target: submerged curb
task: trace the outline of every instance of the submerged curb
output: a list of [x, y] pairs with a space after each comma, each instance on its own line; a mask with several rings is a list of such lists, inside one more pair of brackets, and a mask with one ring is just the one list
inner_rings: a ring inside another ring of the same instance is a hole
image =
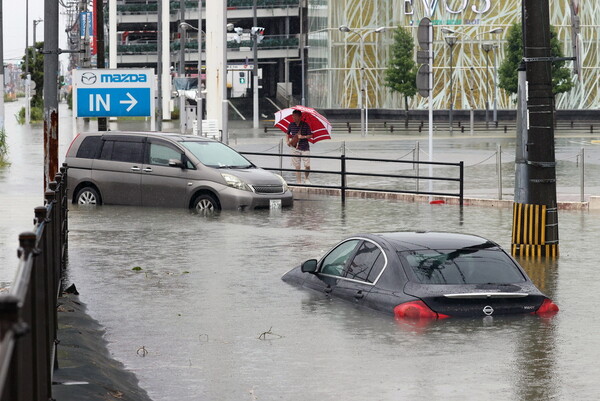
[[[368, 191], [346, 190], [346, 196], [353, 198], [394, 200], [419, 203], [430, 203], [429, 195], [419, 195], [395, 193], [391, 192]], [[589, 202], [559, 201], [557, 202], [559, 210], [600, 210], [600, 197], [592, 196]], [[465, 197], [463, 200], [463, 206], [476, 206], [487, 207], [510, 208], [514, 204], [513, 200], [503, 200], [479, 198], [471, 198]], [[341, 192], [339, 189], [317, 188], [298, 186], [290, 188], [293, 193], [298, 194], [302, 193], [335, 196], [340, 196]], [[432, 199], [440, 202], [435, 202], [451, 205], [458, 205], [460, 200], [456, 197], [433, 196]]]
[[103, 327], [86, 313], [86, 305], [79, 300], [77, 295], [65, 293], [59, 300], [58, 315], [58, 336], [59, 342], [57, 352], [58, 368], [54, 372], [52, 391], [53, 398], [58, 401], [85, 401], [110, 400], [151, 401], [145, 390], [139, 387], [137, 377], [125, 368], [123, 364], [113, 359], [107, 348], [107, 343], [103, 336], [105, 331]]

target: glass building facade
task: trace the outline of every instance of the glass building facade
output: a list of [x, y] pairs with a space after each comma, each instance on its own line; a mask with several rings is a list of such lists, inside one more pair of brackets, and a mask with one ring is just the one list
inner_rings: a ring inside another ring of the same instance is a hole
[[[319, 108], [359, 108], [361, 81], [366, 93], [366, 108], [404, 108], [403, 97], [383, 85], [395, 27], [401, 26], [409, 30], [415, 38], [415, 52], [418, 48], [416, 37], [419, 21], [427, 15], [426, 4], [433, 3], [432, 21], [434, 25], [434, 109], [448, 109], [452, 100], [455, 109], [485, 109], [486, 100], [491, 106], [496, 100], [498, 109], [512, 109], [516, 107], [515, 99], [496, 86], [498, 68], [504, 57], [508, 27], [521, 21], [521, 0], [308, 0], [308, 46], [307, 105]], [[575, 85], [571, 91], [556, 97], [556, 109], [596, 109], [600, 107], [599, 79], [600, 73], [600, 2], [583, 2], [579, 13], [581, 30], [579, 40], [583, 72], [573, 78]], [[556, 28], [565, 57], [574, 55], [571, 33], [571, 0], [550, 1], [551, 24]], [[411, 109], [427, 109], [427, 99], [418, 95], [408, 101]], [[456, 39], [452, 55], [452, 69], [450, 63], [450, 47], [444, 39], [447, 34], [441, 28], [451, 29]], [[342, 32], [337, 28], [347, 25], [351, 32]], [[385, 32], [376, 32], [377, 27], [387, 27]], [[571, 68], [573, 62], [567, 61], [566, 67]], [[453, 88], [451, 92], [451, 70]]]

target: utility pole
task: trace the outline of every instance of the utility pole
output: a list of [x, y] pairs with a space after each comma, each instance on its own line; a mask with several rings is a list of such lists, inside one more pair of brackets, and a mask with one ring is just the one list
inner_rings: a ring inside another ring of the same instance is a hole
[[[104, 17], [103, 10], [104, 8], [102, 0], [96, 0], [94, 14], [95, 12], [95, 21], [97, 29], [96, 32], [96, 39], [97, 69], [105, 69], [105, 47], [104, 43], [105, 39], [104, 34]], [[98, 131], [108, 131], [107, 121], [107, 117], [98, 117]]]
[[[163, 48], [163, 2], [167, 1], [169, 0], [158, 0], [157, 13], [157, 104], [157, 113], [156, 117], [157, 119], [156, 126], [158, 131], [162, 131], [163, 113], [163, 98], [165, 95], [163, 92], [163, 51], [165, 51]], [[110, 1], [116, 2], [116, 0], [112, 0]]]
[[202, 44], [203, 38], [205, 34], [202, 28], [203, 12], [203, 7], [202, 0], [198, 0], [198, 61], [197, 65], [198, 73], [198, 79], [196, 99], [197, 109], [197, 135], [202, 137], [203, 104], [202, 81]]
[[[4, 131], [5, 125], [5, 117], [4, 96], [5, 90], [2, 84], [2, 89], [0, 93], [0, 132]], [[0, 1], [0, 60], [4, 61], [3, 60], [3, 25], [3, 3], [4, 2]], [[3, 61], [0, 65], [0, 82], [4, 84], [4, 64]]]
[[25, 122], [28, 126], [30, 124], [31, 102], [31, 76], [29, 72], [29, 34], [28, 30], [29, 12], [29, 0], [26, 0], [26, 23], [25, 25], [26, 29], [25, 42], [26, 40], [25, 55], [25, 75], [26, 79], [25, 86], [26, 109], [25, 116]]
[[558, 253], [558, 221], [556, 187], [556, 168], [554, 142], [554, 97], [552, 91], [549, 4], [549, 0], [523, 0], [522, 7], [524, 61], [526, 84], [521, 86], [520, 104], [526, 105], [526, 111], [522, 110], [521, 127], [518, 131], [517, 145], [522, 147], [517, 149], [516, 172], [515, 204], [514, 205], [512, 251], [514, 255], [556, 257]]
[[44, 103], [44, 192], [49, 182], [53, 181], [55, 175], [58, 171], [58, 131], [58, 74], [59, 68], [58, 57], [59, 49], [58, 45], [59, 7], [59, 3], [55, 0], [45, 0], [44, 7], [44, 77], [43, 93]]
[[253, 128], [255, 129], [259, 128], [259, 120], [258, 115], [259, 111], [258, 102], [258, 67], [257, 46], [258, 42], [257, 37], [257, 33], [255, 28], [258, 27], [257, 18], [257, 0], [253, 0], [253, 30], [255, 31], [252, 36], [253, 36], [253, 57], [254, 63], [252, 73], [253, 100]]
[[[178, 73], [180, 79], [185, 77], [185, 54], [186, 30], [182, 25], [185, 21], [185, 0], [180, 0], [180, 16], [179, 25], [180, 45]], [[179, 112], [180, 126], [180, 132], [185, 134], [186, 130], [186, 116], [185, 103], [186, 105], [185, 95], [183, 90], [179, 90], [179, 102], [180, 108]]]

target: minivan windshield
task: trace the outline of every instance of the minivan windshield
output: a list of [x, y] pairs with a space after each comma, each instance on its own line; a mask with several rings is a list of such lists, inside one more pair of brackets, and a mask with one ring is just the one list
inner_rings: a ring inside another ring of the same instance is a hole
[[440, 250], [425, 249], [425, 250], [398, 252], [399, 256], [407, 262], [416, 277], [417, 281], [423, 284], [505, 284], [522, 282], [526, 280], [518, 268], [510, 258], [499, 250], [476, 249]]
[[184, 141], [180, 143], [186, 148], [203, 164], [210, 167], [219, 168], [238, 168], [242, 169], [255, 167], [254, 165], [241, 155], [229, 147], [219, 142], [201, 141]]

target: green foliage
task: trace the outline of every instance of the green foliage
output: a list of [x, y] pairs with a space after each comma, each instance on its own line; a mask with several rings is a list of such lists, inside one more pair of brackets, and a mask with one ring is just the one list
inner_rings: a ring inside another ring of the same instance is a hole
[[416, 82], [417, 67], [414, 58], [414, 41], [409, 31], [399, 26], [394, 32], [394, 42], [391, 48], [391, 57], [389, 61], [388, 68], [385, 72], [384, 84], [394, 92], [400, 92], [405, 98], [412, 97], [417, 93]]
[[[30, 116], [31, 122], [41, 122], [44, 120], [43, 113], [43, 107], [31, 107], [30, 112]], [[24, 106], [19, 111], [15, 116], [17, 120], [18, 123], [22, 125], [25, 124], [25, 115], [26, 111]]]
[[[43, 108], [43, 101], [42, 94], [44, 79], [44, 56], [40, 53], [43, 49], [43, 42], [37, 42], [34, 47], [29, 47], [27, 50], [29, 54], [29, 69], [28, 71], [31, 75], [31, 79], [35, 82], [36, 86], [35, 90], [36, 94], [32, 98], [31, 105], [34, 107], [38, 107]], [[26, 79], [27, 72], [25, 70], [21, 76], [22, 79]], [[23, 69], [25, 66], [25, 54], [22, 59], [23, 61]]]
[[66, 96], [66, 100], [68, 105], [68, 109], [72, 110], [73, 108], [73, 90], [68, 91], [68, 92]]
[[6, 142], [6, 133], [4, 129], [0, 130], [0, 168], [9, 164], [7, 159], [8, 153], [8, 146]]
[[[516, 94], [518, 90], [518, 68], [523, 56], [523, 48], [522, 29], [520, 24], [516, 23], [509, 28], [507, 37], [506, 56], [500, 66], [498, 71], [499, 77], [499, 82], [498, 86], [511, 94]], [[567, 92], [574, 87], [570, 70], [564, 66], [567, 61], [556, 61], [552, 63], [552, 83], [553, 93], [556, 94]], [[552, 57], [563, 57], [564, 55], [561, 49], [561, 45], [554, 27], [551, 27], [551, 39], [550, 41]]]
[[131, 269], [133, 271], [141, 271], [143, 270], [140, 266], [136, 266]]
[[17, 99], [16, 95], [13, 95], [6, 93], [4, 95], [4, 102], [15, 102]]

